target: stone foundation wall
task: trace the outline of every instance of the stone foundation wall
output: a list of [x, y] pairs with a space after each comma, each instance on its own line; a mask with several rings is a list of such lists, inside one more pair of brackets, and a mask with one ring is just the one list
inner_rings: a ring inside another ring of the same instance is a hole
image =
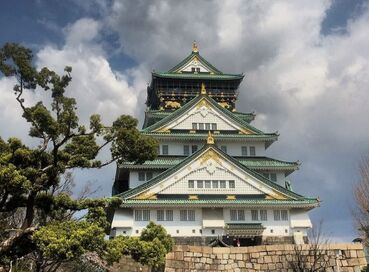
[[[250, 272], [263, 271], [293, 271], [291, 267], [292, 263], [295, 263], [298, 255], [308, 267], [314, 263], [314, 251], [312, 245], [304, 245], [300, 246], [290, 245], [269, 245], [248, 247], [215, 248], [207, 247], [178, 245], [174, 247], [173, 252], [167, 254], [165, 272], [223, 271], [246, 271]], [[324, 271], [328, 271], [352, 272], [361, 271], [361, 267], [366, 265], [363, 248], [361, 244], [328, 244], [319, 247], [320, 258], [319, 265], [324, 267]]]
[[109, 269], [109, 272], [151, 272], [151, 268], [150, 268], [147, 266], [142, 265], [139, 263], [133, 260], [131, 257], [127, 256], [122, 256], [122, 258], [116, 263], [114, 263], [113, 267]]

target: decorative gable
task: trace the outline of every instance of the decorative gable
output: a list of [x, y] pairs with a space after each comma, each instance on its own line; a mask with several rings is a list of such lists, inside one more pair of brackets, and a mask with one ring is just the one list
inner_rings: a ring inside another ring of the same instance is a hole
[[158, 177], [157, 181], [146, 189], [138, 192], [132, 195], [133, 199], [155, 199], [161, 194], [165, 195], [169, 194], [174, 195], [223, 195], [225, 194], [233, 196], [240, 195], [259, 195], [268, 199], [288, 199], [288, 197], [237, 165], [231, 161], [212, 145], [208, 147], [172, 173], [162, 178]]
[[184, 72], [205, 73], [214, 73], [207, 67], [201, 62], [197, 56], [194, 56], [190, 61], [183, 66], [177, 71], [179, 73]]
[[218, 108], [208, 101], [205, 96], [196, 103], [191, 107], [177, 116], [177, 117], [155, 130], [159, 132], [171, 130], [203, 130], [210, 131], [208, 130], [229, 131], [236, 131], [240, 132], [244, 134], [255, 134], [255, 132], [242, 126], [233, 120]]

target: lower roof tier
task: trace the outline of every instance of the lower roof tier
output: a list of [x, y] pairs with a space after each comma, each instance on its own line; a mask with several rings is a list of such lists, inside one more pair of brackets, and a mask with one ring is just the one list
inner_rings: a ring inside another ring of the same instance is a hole
[[[267, 157], [235, 157], [235, 159], [245, 166], [251, 169], [256, 170], [274, 170], [285, 171], [287, 175], [298, 169], [299, 165], [299, 162], [291, 162], [279, 160]], [[188, 157], [186, 156], [158, 156], [155, 160], [147, 161], [142, 164], [136, 164], [128, 162], [124, 163], [119, 166], [120, 168], [129, 169], [168, 169], [176, 165]]]
[[123, 199], [122, 202], [121, 207], [146, 207], [150, 208], [157, 207], [236, 207], [259, 208], [267, 207], [272, 208], [296, 208], [311, 209], [319, 206], [319, 200], [312, 198], [306, 198], [298, 200], [278, 200], [256, 199], [199, 199], [195, 200], [189, 199], [142, 199]]

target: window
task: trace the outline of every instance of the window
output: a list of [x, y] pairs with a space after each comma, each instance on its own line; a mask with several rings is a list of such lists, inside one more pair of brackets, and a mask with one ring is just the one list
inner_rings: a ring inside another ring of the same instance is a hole
[[234, 180], [230, 180], [229, 183], [229, 188], [235, 188], [235, 181]]
[[202, 180], [198, 180], [197, 183], [197, 188], [203, 188], [203, 181]]
[[217, 180], [213, 180], [212, 183], [212, 188], [217, 189], [218, 187], [218, 181]]
[[211, 126], [212, 130], [217, 130], [217, 124], [216, 123], [212, 123]]
[[184, 155], [189, 155], [190, 153], [189, 145], [184, 145], [183, 147], [183, 151]]
[[192, 128], [193, 130], [197, 130], [197, 123], [192, 123]]
[[270, 173], [270, 179], [275, 182], [277, 181], [277, 177], [276, 173]]
[[173, 221], [173, 210], [166, 210], [166, 221]]
[[247, 146], [242, 146], [241, 149], [242, 156], [247, 156]]
[[188, 183], [188, 188], [194, 188], [194, 180], [189, 180]]
[[258, 221], [259, 220], [258, 217], [258, 210], [251, 210], [251, 217], [252, 221]]
[[211, 188], [211, 181], [210, 180], [206, 180], [205, 183], [205, 188]]
[[211, 234], [215, 234], [215, 230], [213, 228], [211, 231]]
[[281, 220], [284, 221], [288, 221], [288, 214], [287, 210], [281, 210]]
[[191, 73], [192, 71], [193, 73], [196, 71], [195, 67], [192, 67], [191, 69]]
[[162, 145], [162, 155], [168, 155], [169, 151], [168, 153], [169, 150], [168, 145]]
[[273, 212], [274, 216], [274, 220], [276, 221], [280, 221], [280, 210], [274, 210]]
[[227, 146], [221, 146], [220, 149], [225, 153], [227, 153]]
[[204, 123], [199, 123], [199, 130], [204, 130]]
[[196, 72], [200, 72], [200, 68], [196, 68]]
[[138, 180], [141, 181], [145, 181], [145, 172], [139, 172], [138, 175]]
[[153, 178], [153, 173], [151, 172], [146, 172], [146, 180], [149, 180]]
[[193, 228], [192, 233], [196, 233], [196, 230], [194, 229]]
[[211, 124], [209, 123], [205, 123], [205, 130], [211, 130]]
[[267, 210], [260, 210], [260, 220], [263, 221], [267, 221]]
[[180, 213], [180, 221], [195, 221], [195, 211], [193, 210], [181, 210]]
[[230, 213], [231, 221], [244, 221], [245, 219], [245, 211], [243, 210], [230, 210]]
[[220, 188], [226, 188], [226, 181], [222, 180], [218, 182], [220, 182], [219, 185], [220, 183]]
[[256, 155], [255, 148], [254, 146], [250, 146], [249, 148], [250, 152], [250, 156], [255, 156]]
[[192, 145], [192, 153], [194, 153], [198, 150], [198, 146], [196, 145]]
[[164, 221], [165, 219], [164, 214], [164, 210], [157, 210], [157, 221]]
[[153, 173], [151, 172], [138, 172], [138, 180], [141, 181], [145, 181], [149, 180], [153, 178]]
[[149, 221], [150, 219], [150, 210], [135, 210], [135, 220], [138, 221]]

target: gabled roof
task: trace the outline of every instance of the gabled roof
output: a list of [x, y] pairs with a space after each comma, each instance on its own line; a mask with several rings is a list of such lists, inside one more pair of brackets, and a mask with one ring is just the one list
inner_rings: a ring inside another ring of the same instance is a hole
[[189, 56], [188, 56], [175, 66], [168, 71], [170, 73], [178, 73], [180, 70], [182, 68], [188, 64], [195, 58], [197, 58], [198, 61], [212, 72], [212, 73], [217, 74], [224, 74], [200, 55], [198, 51], [194, 51], [194, 49]]
[[169, 115], [152, 125], [144, 129], [143, 128], [143, 132], [156, 132], [160, 128], [186, 113], [186, 112], [199, 103], [203, 100], [207, 101], [211, 106], [218, 110], [241, 127], [247, 129], [251, 131], [255, 134], [264, 135], [265, 133], [257, 129], [234, 114], [230, 111], [226, 109], [221, 106], [213, 99], [206, 94], [200, 94], [194, 98], [180, 108], [174, 111]]
[[[149, 127], [148, 126], [148, 124], [152, 125], [153, 124], [168, 116], [172, 114], [174, 112], [171, 110], [166, 111], [164, 110], [149, 110], [145, 112], [145, 118], [143, 128]], [[254, 112], [245, 113], [241, 112], [232, 112], [232, 114], [233, 114], [245, 122], [249, 123], [254, 120], [256, 116]]]
[[[301, 195], [297, 194], [271, 181], [263, 176], [263, 175], [256, 172], [245, 166], [232, 157], [223, 152], [214, 145], [207, 144], [204, 147], [185, 159], [181, 162], [175, 166], [163, 172], [149, 181], [137, 187], [120, 194], [116, 197], [120, 197], [126, 200], [130, 199], [135, 196], [139, 195], [143, 193], [148, 189], [152, 188], [166, 178], [173, 174], [177, 171], [198, 158], [203, 154], [207, 152], [212, 151], [216, 152], [220, 156], [242, 170], [246, 172], [268, 187], [287, 198], [284, 200], [297, 201], [306, 201], [307, 199]], [[276, 201], [278, 200], [272, 199], [270, 199]]]

